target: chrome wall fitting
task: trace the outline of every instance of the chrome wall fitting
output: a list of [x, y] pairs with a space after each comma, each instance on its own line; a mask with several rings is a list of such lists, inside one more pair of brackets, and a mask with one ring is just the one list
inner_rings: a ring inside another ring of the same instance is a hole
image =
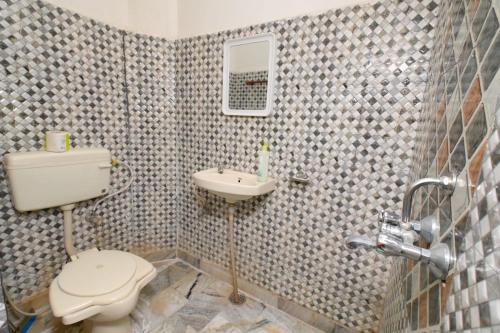
[[430, 258], [426, 261], [429, 265], [429, 267], [435, 276], [444, 280], [447, 276], [449, 272], [453, 267], [455, 259], [448, 245], [444, 243], [438, 243], [430, 248]]
[[403, 200], [402, 214], [401, 218], [403, 223], [407, 223], [410, 222], [412, 205], [414, 195], [417, 190], [423, 186], [431, 185], [440, 187], [442, 189], [452, 192], [456, 186], [457, 180], [457, 175], [452, 175], [450, 176], [445, 176], [437, 178], [423, 178], [416, 181], [412, 184], [410, 186], [405, 193]]
[[407, 230], [403, 228], [400, 226], [387, 223], [382, 223], [380, 226], [380, 233], [383, 234], [388, 234], [396, 237], [400, 239], [405, 243], [412, 244], [419, 239], [418, 234], [413, 230]]
[[224, 165], [222, 164], [218, 164], [217, 169], [219, 174], [223, 174], [224, 172]]
[[377, 252], [387, 256], [403, 256], [415, 260], [424, 262], [428, 264], [432, 272], [439, 278], [444, 279], [452, 268], [455, 260], [448, 245], [444, 243], [438, 243], [433, 245], [428, 249], [413, 245], [414, 242], [418, 240], [418, 233], [424, 239], [431, 244], [439, 239], [440, 227], [436, 217], [434, 216], [428, 216], [420, 221], [410, 221], [413, 197], [416, 191], [423, 186], [430, 185], [437, 186], [447, 191], [454, 191], [457, 181], [457, 177], [453, 175], [436, 178], [424, 178], [416, 181], [410, 185], [404, 196], [402, 212], [401, 216], [393, 212], [383, 211], [379, 212], [379, 231], [376, 242], [365, 236], [354, 235], [348, 236], [346, 245], [351, 249], [359, 247], [370, 249], [376, 249]]
[[426, 217], [419, 222], [415, 223], [414, 227], [420, 229], [415, 231], [420, 233], [421, 237], [429, 243], [433, 243], [435, 240], [439, 239], [440, 231], [440, 226], [436, 216], [432, 215]]
[[366, 236], [355, 235], [351, 235], [347, 237], [346, 243], [347, 247], [351, 249], [355, 249], [359, 247], [369, 249], [376, 249], [376, 242]]
[[396, 213], [383, 210], [379, 211], [378, 220], [380, 224], [379, 229], [379, 233], [383, 233], [392, 235], [397, 237], [401, 239], [406, 243], [412, 244], [418, 239], [418, 235], [411, 228], [407, 228], [406, 225], [401, 224], [401, 217]]
[[[411, 238], [417, 233], [429, 243], [430, 243], [439, 238], [440, 226], [435, 216], [431, 215], [426, 217], [420, 221], [411, 221], [408, 223], [402, 223], [402, 218], [395, 213], [382, 210], [379, 213], [379, 221], [382, 225], [381, 229], [387, 230], [388, 233], [401, 237], [405, 236], [408, 241], [412, 243]], [[390, 226], [384, 226], [384, 224], [388, 224]], [[417, 241], [417, 238], [413, 239]]]
[[427, 263], [432, 272], [439, 278], [445, 279], [451, 269], [454, 262], [454, 259], [447, 244], [443, 243], [439, 243], [433, 246], [430, 249], [426, 249], [405, 243], [392, 236], [384, 234], [380, 234], [377, 240], [377, 252], [391, 256], [391, 255], [402, 256], [415, 260]]
[[296, 173], [291, 175], [290, 177], [290, 181], [297, 183], [308, 184], [310, 181], [309, 177], [301, 168], [297, 169]]
[[401, 216], [396, 213], [384, 210], [380, 210], [379, 213], [378, 218], [379, 222], [384, 223], [389, 223], [395, 225], [399, 225], [401, 222]]
[[434, 245], [429, 249], [422, 248], [414, 245], [406, 243], [399, 238], [393, 235], [382, 233], [378, 235], [376, 242], [366, 236], [354, 235], [350, 235], [347, 239], [346, 244], [348, 248], [353, 249], [359, 248], [374, 249], [379, 253], [388, 256], [401, 256], [428, 264], [434, 275], [441, 279], [445, 279], [452, 268], [454, 263], [454, 259], [447, 244], [441, 243]]
[[431, 243], [439, 238], [439, 225], [435, 216], [429, 216], [421, 221], [415, 221], [405, 224], [397, 224], [398, 219], [397, 215], [389, 213], [383, 213], [378, 215], [381, 221], [377, 238], [375, 241], [365, 236], [355, 235], [350, 235], [346, 240], [347, 247], [351, 249], [359, 248], [374, 249], [379, 253], [388, 256], [402, 256], [410, 259], [427, 263], [434, 275], [444, 280], [452, 268], [455, 261], [447, 244], [441, 243], [433, 245], [428, 249], [417, 246], [412, 244], [419, 238], [417, 232], [427, 241]]

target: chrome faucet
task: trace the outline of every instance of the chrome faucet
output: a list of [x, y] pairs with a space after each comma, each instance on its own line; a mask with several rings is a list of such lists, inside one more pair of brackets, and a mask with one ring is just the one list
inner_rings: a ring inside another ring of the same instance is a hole
[[217, 171], [219, 174], [223, 174], [224, 172], [224, 163], [223, 165], [224, 157], [225, 152], [226, 154], [227, 148], [227, 147], [225, 143], [222, 143], [222, 149], [221, 151], [217, 145], [216, 149], [217, 157], [218, 158]]
[[222, 164], [218, 164], [217, 169], [217, 170], [219, 174], [223, 174], [224, 170], [224, 166]]
[[429, 249], [422, 248], [405, 242], [403, 240], [396, 236], [384, 233], [379, 233], [376, 242], [365, 236], [351, 235], [347, 238], [346, 242], [347, 248], [354, 249], [360, 247], [367, 249], [375, 249], [379, 253], [385, 256], [403, 256], [414, 260], [418, 260], [427, 263], [434, 274], [439, 277], [444, 278], [452, 267], [454, 259], [447, 245], [443, 243], [439, 243]]
[[437, 178], [423, 178], [416, 181], [409, 187], [405, 193], [403, 200], [402, 214], [401, 219], [404, 224], [410, 222], [411, 216], [412, 205], [414, 194], [420, 187], [428, 185], [434, 185], [446, 190], [453, 191], [457, 180], [456, 176], [445, 176]]
[[429, 216], [419, 221], [411, 221], [411, 211], [414, 194], [421, 186], [430, 185], [438, 186], [445, 190], [453, 191], [457, 180], [455, 176], [446, 176], [437, 178], [425, 178], [418, 180], [410, 185], [404, 196], [402, 212], [402, 217], [394, 213], [383, 211], [379, 213], [379, 231], [375, 242], [365, 236], [352, 235], [347, 238], [347, 247], [352, 248], [362, 247], [370, 249], [375, 249], [377, 252], [386, 256], [402, 256], [427, 263], [435, 275], [440, 277], [445, 278], [452, 267], [455, 260], [447, 244], [443, 243], [433, 244], [429, 249], [416, 246], [412, 244], [418, 239], [418, 234], [430, 243], [432, 243], [439, 238], [439, 224], [437, 220], [434, 216]]
[[369, 249], [375, 249], [376, 247], [376, 242], [366, 236], [354, 235], [350, 235], [347, 239], [346, 244], [348, 248], [353, 249], [360, 247], [361, 247]]
[[418, 239], [417, 233], [429, 243], [431, 243], [439, 237], [440, 231], [440, 225], [435, 216], [431, 215], [426, 217], [419, 221], [412, 220], [407, 223], [402, 223], [402, 218], [398, 214], [382, 210], [379, 214], [380, 232], [393, 235], [402, 239], [408, 243], [412, 243]]
[[381, 233], [377, 239], [377, 252], [389, 256], [393, 255], [402, 256], [415, 260], [422, 261], [427, 264], [428, 264], [432, 272], [439, 277], [444, 278], [452, 267], [454, 260], [453, 256], [447, 244], [439, 243], [433, 246], [429, 249], [423, 248], [406, 243], [395, 237]]
[[397, 225], [389, 223], [381, 223], [380, 228], [380, 234], [384, 234], [391, 235], [398, 238], [399, 239], [403, 240], [405, 243], [412, 244], [418, 239], [418, 235], [416, 231], [411, 229], [405, 229], [404, 227]]

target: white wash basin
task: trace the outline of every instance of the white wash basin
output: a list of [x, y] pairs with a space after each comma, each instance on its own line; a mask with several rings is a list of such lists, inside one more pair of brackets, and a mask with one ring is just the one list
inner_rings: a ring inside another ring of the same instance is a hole
[[204, 170], [193, 174], [193, 180], [196, 185], [226, 199], [226, 201], [232, 203], [268, 193], [275, 190], [277, 181], [269, 176], [266, 182], [257, 182], [257, 175], [228, 169], [224, 169], [222, 174], [218, 173], [217, 167], [212, 169]]

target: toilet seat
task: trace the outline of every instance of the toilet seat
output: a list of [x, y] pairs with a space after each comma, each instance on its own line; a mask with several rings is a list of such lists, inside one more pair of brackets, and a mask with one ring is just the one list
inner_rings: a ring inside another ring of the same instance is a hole
[[[115, 305], [137, 298], [140, 290], [156, 276], [156, 270], [152, 264], [142, 258], [127, 252], [111, 250], [101, 250], [94, 249], [78, 254], [78, 259], [65, 265], [61, 273], [51, 282], [49, 293], [50, 304], [55, 317], [61, 317], [64, 324], [69, 325], [102, 313]], [[107, 278], [99, 270], [109, 271], [114, 270]], [[99, 278], [106, 280], [102, 287], [99, 282]], [[86, 269], [98, 271], [88, 274]], [[71, 277], [81, 285], [71, 281]], [[95, 264], [104, 266], [98, 269]], [[116, 281], [110, 276], [117, 277]], [[113, 259], [117, 261], [112, 263]]]
[[122, 287], [135, 275], [137, 265], [135, 260], [129, 254], [119, 251], [91, 251], [93, 252], [65, 265], [57, 280], [59, 288], [66, 293], [75, 296], [86, 297], [93, 296], [97, 296], [113, 292]]

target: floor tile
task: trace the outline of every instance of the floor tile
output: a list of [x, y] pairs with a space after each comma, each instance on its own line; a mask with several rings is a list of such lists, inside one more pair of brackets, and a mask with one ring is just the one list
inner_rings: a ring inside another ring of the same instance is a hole
[[[285, 313], [248, 296], [246, 302], [241, 305], [234, 305], [228, 300], [233, 288], [230, 284], [197, 270], [180, 260], [164, 260], [155, 264], [159, 274], [140, 293], [137, 305], [131, 315], [134, 333], [244, 333], [248, 332], [257, 333], [319, 333], [320, 331]], [[86, 333], [91, 328], [80, 323], [66, 327], [58, 319], [48, 316], [44, 319], [37, 320], [30, 333]]]

